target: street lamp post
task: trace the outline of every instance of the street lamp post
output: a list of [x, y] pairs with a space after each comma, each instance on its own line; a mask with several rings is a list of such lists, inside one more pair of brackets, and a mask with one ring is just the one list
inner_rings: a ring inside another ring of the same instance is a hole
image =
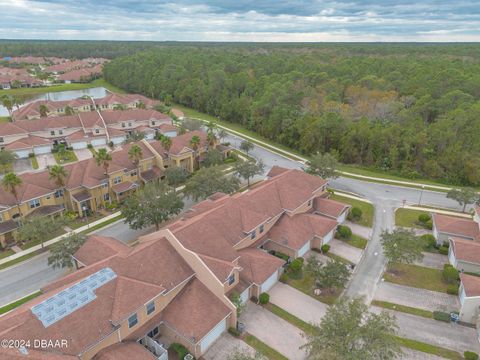
[[419, 205], [420, 205], [422, 200], [423, 192], [425, 188], [424, 184], [423, 186], [422, 184], [421, 193], [420, 191]]

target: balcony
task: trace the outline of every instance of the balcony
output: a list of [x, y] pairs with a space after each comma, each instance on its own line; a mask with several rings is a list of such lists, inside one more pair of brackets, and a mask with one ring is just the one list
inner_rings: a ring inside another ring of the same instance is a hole
[[140, 343], [144, 346], [152, 353], [157, 357], [157, 360], [168, 360], [168, 353], [166, 349], [159, 343], [155, 340], [149, 336], [145, 336], [144, 338], [140, 340]]

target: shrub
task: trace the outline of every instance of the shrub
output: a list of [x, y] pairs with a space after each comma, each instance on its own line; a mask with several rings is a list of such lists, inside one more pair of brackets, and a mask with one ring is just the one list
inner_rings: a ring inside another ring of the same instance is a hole
[[452, 268], [454, 266], [452, 265], [447, 263], [445, 264], [444, 264], [443, 268], [444, 270], [448, 268]]
[[418, 221], [421, 223], [425, 224], [426, 223], [430, 220], [431, 220], [431, 218], [429, 214], [425, 213], [421, 213], [418, 217]]
[[451, 266], [450, 267], [446, 266], [448, 267], [444, 267], [444, 269], [442, 273], [443, 279], [449, 284], [455, 284], [457, 281], [459, 277], [459, 272], [455, 268]]
[[253, 303], [257, 303], [258, 301], [257, 297], [256, 296], [252, 296], [250, 299]]
[[352, 233], [351, 229], [347, 226], [343, 225], [339, 225], [337, 228], [337, 230], [335, 236], [340, 239], [350, 239], [352, 235]]
[[93, 147], [93, 145], [92, 144], [88, 144], [87, 147], [88, 149], [92, 149]]
[[361, 219], [363, 214], [361, 209], [357, 207], [352, 207], [348, 215], [348, 219], [351, 220], [359, 220]]
[[436, 244], [436, 240], [434, 236], [431, 234], [425, 234], [421, 236], [420, 239], [422, 241], [424, 249], [432, 249], [434, 248]]
[[188, 350], [182, 344], [176, 343], [172, 343], [170, 346], [177, 354], [179, 358], [180, 359], [184, 359], [184, 357], [188, 354]]
[[302, 268], [303, 264], [303, 261], [299, 260], [299, 258], [296, 258], [291, 262], [289, 266], [289, 270], [295, 273], [299, 272]]
[[283, 283], [287, 283], [288, 279], [288, 278], [287, 274], [283, 273], [282, 275], [281, 273], [281, 277], [280, 275], [279, 281]]
[[113, 141], [110, 141], [108, 144], [109, 147], [112, 148], [114, 147], [114, 145]]
[[29, 152], [28, 157], [31, 158], [35, 157], [35, 154], [34, 153], [30, 153]]
[[235, 337], [239, 337], [241, 335], [239, 331], [235, 328], [233, 327], [229, 327], [228, 332]]
[[458, 295], [459, 290], [459, 286], [455, 284], [451, 284], [453, 285], [448, 285], [447, 290], [447, 294], [454, 295]]
[[446, 322], [450, 322], [450, 314], [445, 312], [439, 311], [434, 311], [433, 314], [433, 318], [436, 320]]
[[330, 248], [330, 245], [326, 244], [325, 244], [323, 245], [322, 245], [321, 249], [322, 253], [326, 254], [326, 252], [327, 254]]
[[464, 358], [467, 360], [477, 360], [479, 359], [479, 355], [477, 353], [470, 351], [465, 351], [464, 354]]
[[448, 255], [448, 247], [442, 246], [438, 249], [440, 254], [444, 255]]
[[425, 222], [423, 226], [427, 229], [432, 230], [433, 226], [433, 224], [432, 220], [427, 221], [426, 224]]
[[269, 301], [269, 294], [264, 292], [260, 294], [259, 299], [260, 304], [264, 305], [268, 303]]
[[232, 158], [228, 157], [230, 158], [226, 158], [224, 161], [224, 163], [232, 163], [236, 161], [236, 159]]
[[443, 242], [442, 246], [447, 247], [445, 248], [449, 248], [450, 244], [448, 241], [447, 242]]

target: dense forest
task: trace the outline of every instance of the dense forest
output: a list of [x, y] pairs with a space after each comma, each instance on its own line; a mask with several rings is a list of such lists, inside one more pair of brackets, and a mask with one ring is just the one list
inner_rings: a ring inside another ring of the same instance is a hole
[[480, 45], [337, 44], [321, 45], [275, 45], [263, 46], [258, 45], [180, 46], [163, 47], [115, 59], [104, 68], [104, 76], [109, 82], [133, 92], [139, 92], [169, 102], [175, 102], [243, 125], [266, 137], [308, 154], [329, 152], [335, 154], [341, 162], [385, 170], [411, 178], [428, 177], [450, 183], [480, 185]]

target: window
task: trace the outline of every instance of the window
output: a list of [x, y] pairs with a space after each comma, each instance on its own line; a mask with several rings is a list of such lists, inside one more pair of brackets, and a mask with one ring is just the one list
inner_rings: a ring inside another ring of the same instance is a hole
[[56, 190], [55, 194], [55, 198], [59, 198], [59, 197], [63, 196], [63, 190], [61, 189], [57, 189], [59, 190]]
[[125, 128], [125, 123], [122, 122], [121, 126], [124, 128]]
[[229, 276], [227, 280], [228, 280], [228, 285], [232, 285], [235, 281], [235, 275], [233, 274]]
[[55, 135], [55, 131], [53, 129], [50, 133], [52, 136]]
[[2, 137], [0, 137], [0, 142], [4, 143], [2, 142], [4, 142], [4, 138]]
[[132, 315], [128, 318], [128, 324], [129, 328], [131, 328], [137, 324], [138, 322], [137, 315], [136, 313]]
[[309, 200], [308, 203], [309, 208], [310, 207], [312, 203], [312, 200]]
[[152, 338], [154, 338], [159, 332], [159, 328], [158, 326], [156, 327], [151, 331], [146, 335]]
[[157, 123], [154, 121], [151, 122], [152, 126], [153, 126]]
[[39, 199], [36, 199], [29, 201], [29, 205], [31, 209], [36, 208], [40, 206], [40, 201]]
[[132, 123], [130, 122], [128, 122], [128, 126], [131, 127], [132, 125]]
[[59, 131], [59, 135], [63, 135], [63, 130], [60, 129]]
[[113, 183], [116, 184], [120, 183], [121, 181], [121, 176], [118, 176], [114, 178]]
[[110, 199], [109, 194], [110, 193], [105, 193], [103, 196], [104, 201], [108, 201]]
[[155, 311], [155, 305], [154, 301], [152, 301], [150, 302], [146, 305], [147, 316], [148, 315]]
[[137, 171], [136, 170], [132, 170], [134, 171], [131, 171], [130, 175], [132, 176], [136, 176], [137, 175]]
[[95, 133], [98, 134], [99, 134], [99, 129], [95, 129]]
[[259, 228], [259, 232], [262, 233], [263, 233], [264, 229], [264, 224], [261, 224]]
[[251, 234], [251, 239], [255, 239], [256, 235], [256, 230], [253, 230]]

